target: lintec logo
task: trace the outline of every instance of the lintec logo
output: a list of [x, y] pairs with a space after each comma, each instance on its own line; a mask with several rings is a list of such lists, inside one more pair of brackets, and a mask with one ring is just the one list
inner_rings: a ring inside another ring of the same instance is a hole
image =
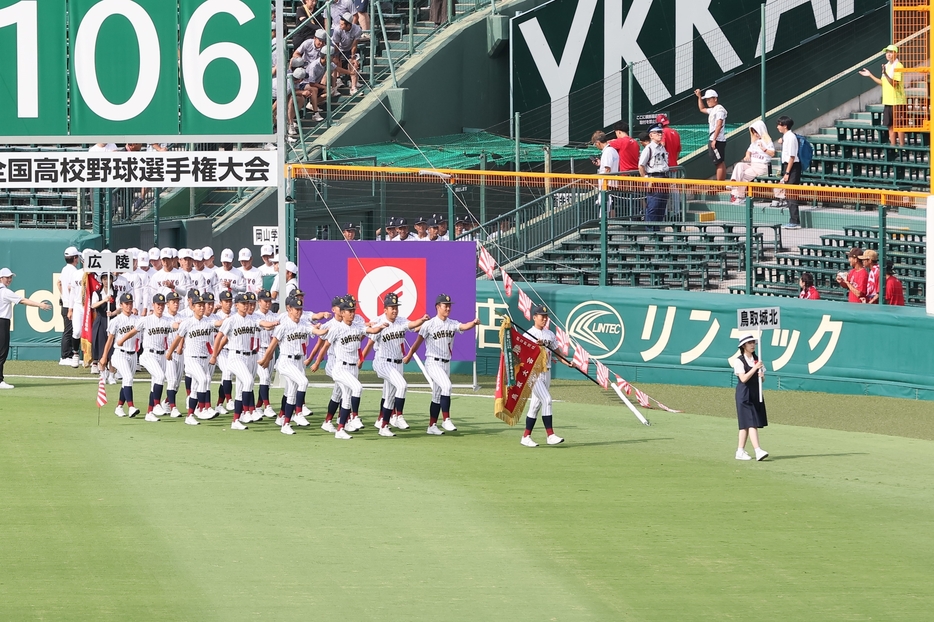
[[613, 307], [606, 303], [597, 301], [588, 301], [575, 306], [567, 317], [566, 322], [568, 333], [572, 340], [582, 344], [593, 359], [603, 359], [615, 354], [623, 343], [625, 332], [623, 321], [620, 315]]

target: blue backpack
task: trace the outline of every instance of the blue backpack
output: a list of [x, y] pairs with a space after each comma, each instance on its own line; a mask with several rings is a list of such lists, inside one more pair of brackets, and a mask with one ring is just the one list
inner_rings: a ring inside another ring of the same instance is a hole
[[798, 141], [798, 159], [801, 164], [802, 173], [807, 172], [809, 169], [813, 156], [813, 145], [802, 135], [796, 134]]

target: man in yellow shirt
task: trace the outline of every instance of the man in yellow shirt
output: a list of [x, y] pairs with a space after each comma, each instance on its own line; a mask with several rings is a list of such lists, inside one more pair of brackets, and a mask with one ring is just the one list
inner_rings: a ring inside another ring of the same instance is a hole
[[[896, 134], [893, 130], [894, 126], [894, 106], [901, 106], [907, 103], [902, 80], [902, 75], [900, 71], [903, 67], [902, 63], [897, 60], [898, 47], [893, 44], [884, 49], [887, 63], [883, 64], [881, 78], [875, 77], [868, 69], [864, 68], [859, 72], [862, 76], [870, 78], [882, 87], [882, 102], [884, 106], [883, 117], [883, 123], [889, 130], [890, 145], [896, 145]], [[904, 133], [897, 133], [899, 147], [904, 145]]]

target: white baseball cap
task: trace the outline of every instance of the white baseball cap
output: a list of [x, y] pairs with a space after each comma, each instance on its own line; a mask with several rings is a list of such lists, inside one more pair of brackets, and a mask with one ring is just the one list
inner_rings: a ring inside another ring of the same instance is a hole
[[118, 249], [117, 254], [123, 254], [127, 252], [126, 249]]
[[261, 248], [261, 256], [272, 256], [273, 254], [273, 248], [272, 246], [267, 244], [268, 245], [263, 245]]
[[704, 93], [703, 98], [705, 99], [714, 98], [718, 98], [718, 95], [716, 91], [712, 89], [709, 89]]
[[75, 246], [70, 246], [64, 250], [64, 255], [66, 258], [79, 256], [81, 254]]
[[286, 263], [286, 271], [290, 272], [294, 274], [298, 274], [298, 268], [296, 264], [290, 261]]
[[203, 255], [203, 251], [200, 249], [194, 249], [191, 253], [192, 258], [196, 261], [203, 261], [204, 257]]
[[160, 258], [167, 258], [171, 259], [173, 257], [172, 250], [172, 249], [167, 247], [160, 250]]
[[170, 248], [172, 258], [178, 258], [179, 256], [178, 250], [174, 248]]
[[348, 23], [352, 23], [352, 16], [349, 12], [345, 12], [341, 15], [340, 19]]
[[149, 259], [152, 260], [159, 260], [161, 256], [160, 251], [160, 249], [153, 247], [148, 251]]
[[252, 260], [252, 255], [251, 251], [247, 248], [243, 248], [239, 250], [238, 259], [239, 261]]
[[232, 250], [228, 248], [223, 250], [221, 254], [221, 262], [234, 262], [234, 255]]
[[214, 256], [214, 252], [212, 248], [207, 246], [201, 249], [202, 253], [205, 260]]
[[192, 257], [192, 252], [191, 250], [187, 248], [183, 248], [178, 251], [178, 257], [181, 258], [186, 258], [191, 259]]
[[148, 253], [144, 252], [140, 252], [137, 257], [138, 265], [141, 266], [148, 266], [150, 261]]
[[8, 268], [4, 268], [0, 269], [0, 278], [9, 277], [14, 277], [15, 273], [11, 272]]

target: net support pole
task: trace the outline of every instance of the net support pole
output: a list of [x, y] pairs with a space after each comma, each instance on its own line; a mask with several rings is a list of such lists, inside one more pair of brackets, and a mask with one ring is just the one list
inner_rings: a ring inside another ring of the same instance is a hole
[[608, 273], [608, 215], [609, 207], [608, 202], [609, 196], [607, 190], [607, 182], [605, 178], [600, 181], [600, 211], [601, 219], [600, 224], [601, 240], [600, 281], [600, 286], [606, 286]]
[[515, 209], [518, 211], [521, 205], [520, 192], [520, 181], [519, 177], [520, 167], [521, 144], [520, 139], [520, 113], [516, 112], [514, 118], [515, 140], [515, 171], [516, 175], [515, 188]]
[[885, 305], [885, 281], [886, 277], [885, 272], [886, 250], [885, 250], [887, 238], [886, 223], [886, 206], [881, 203], [878, 207], [878, 224], [879, 246], [878, 255], [879, 275], [878, 290], [879, 296], [878, 305]]
[[634, 65], [630, 62], [627, 67], [627, 85], [628, 107], [628, 117], [629, 133], [631, 137], [634, 132], [633, 90], [634, 85], [633, 74], [633, 69]]
[[760, 95], [761, 99], [760, 106], [760, 116], [762, 121], [765, 122], [766, 114], [766, 24], [766, 4], [764, 1], [760, 7], [760, 19], [761, 23], [760, 28]]
[[[486, 231], [487, 216], [486, 215], [486, 176], [481, 173], [480, 184], [480, 196], [479, 200], [480, 220], [484, 228], [482, 232], [483, 239], [485, 240], [487, 236]], [[479, 160], [480, 170], [485, 172], [486, 168], [486, 156], [485, 152], [481, 152]]]
[[[934, 206], [934, 195], [927, 196], [926, 223], [926, 239], [928, 242], [926, 245], [926, 265], [930, 266], [934, 265], [934, 245], [929, 241], [934, 240]], [[926, 310], [929, 315], [934, 315], [934, 295], [930, 295], [934, 290], [934, 271], [927, 269], [925, 280], [926, 306]]]
[[[286, 232], [286, 189], [285, 166], [285, 140], [287, 117], [287, 105], [286, 82], [289, 78], [286, 67], [284, 29], [284, 0], [276, 0], [276, 50], [277, 78], [276, 82], [277, 92], [277, 133], [276, 140], [277, 164], [284, 168], [277, 170], [277, 228], [279, 243], [279, 248], [275, 251], [286, 255], [288, 246], [281, 243]], [[280, 309], [285, 309], [286, 284], [286, 275], [285, 271], [286, 261], [279, 261], [279, 283], [284, 285], [279, 288], [278, 294]], [[330, 50], [330, 41], [328, 41], [328, 50]], [[330, 102], [330, 91], [327, 95]], [[326, 74], [330, 76], [330, 70]]]
[[751, 195], [747, 190], [745, 201], [745, 227], [746, 231], [745, 250], [745, 273], [746, 271], [745, 285], [746, 295], [752, 295], [752, 285], [753, 281], [752, 264], [753, 242], [753, 203]]
[[153, 246], [160, 247], [159, 240], [160, 219], [161, 197], [161, 188], [155, 188], [154, 191], [153, 227]]

